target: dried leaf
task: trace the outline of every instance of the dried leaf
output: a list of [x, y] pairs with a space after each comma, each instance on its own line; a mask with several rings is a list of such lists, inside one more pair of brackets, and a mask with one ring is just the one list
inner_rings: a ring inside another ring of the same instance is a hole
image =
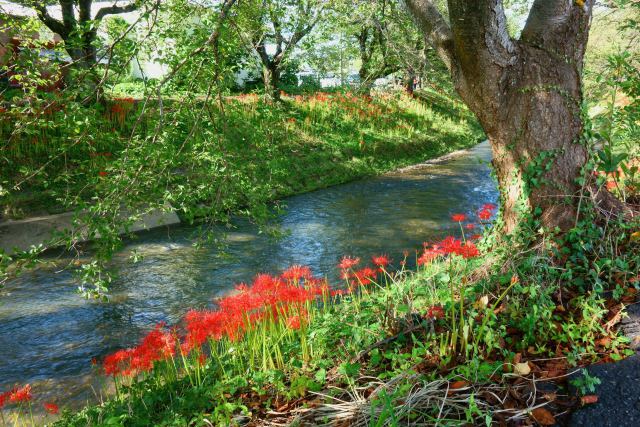
[[554, 416], [551, 413], [551, 412], [544, 408], [535, 408], [531, 414], [534, 420], [539, 424], [543, 426], [549, 426], [554, 425], [556, 421]]
[[580, 398], [580, 401], [582, 405], [594, 404], [594, 403], [598, 402], [598, 396], [596, 395], [585, 395]]
[[526, 362], [521, 362], [523, 363], [518, 363], [514, 364], [514, 373], [521, 376], [525, 376], [529, 374], [531, 372], [531, 368], [530, 368], [528, 363]]
[[454, 393], [458, 390], [469, 386], [471, 384], [468, 382], [463, 380], [459, 380], [452, 383], [450, 383], [449, 387], [448, 396], [452, 395]]
[[452, 389], [458, 389], [466, 387], [470, 385], [469, 381], [459, 380], [450, 384], [449, 388]]
[[622, 313], [623, 311], [621, 306], [620, 308], [617, 312], [613, 310], [612, 311], [613, 315], [610, 319], [610, 320], [606, 322], [604, 326], [606, 331], [610, 332], [613, 327], [614, 326], [618, 323], [619, 323], [622, 317]]
[[481, 296], [474, 304], [474, 308], [478, 309], [476, 310], [481, 310], [485, 309], [488, 305], [489, 299], [488, 295], [483, 295], [485, 296]]

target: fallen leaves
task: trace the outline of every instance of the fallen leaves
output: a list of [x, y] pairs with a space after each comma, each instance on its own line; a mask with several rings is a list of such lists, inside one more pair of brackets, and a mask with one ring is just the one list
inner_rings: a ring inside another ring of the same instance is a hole
[[583, 406], [585, 405], [594, 404], [598, 402], [598, 395], [585, 395], [580, 398], [580, 402]]
[[459, 380], [453, 382], [449, 384], [449, 389], [447, 393], [448, 396], [450, 396], [456, 392], [457, 391], [465, 388], [471, 385], [470, 384], [469, 382], [464, 380]]
[[555, 417], [551, 413], [550, 411], [544, 408], [540, 407], [533, 410], [531, 413], [532, 418], [539, 424], [543, 426], [550, 426], [556, 423]]
[[608, 320], [605, 324], [604, 327], [608, 334], [611, 330], [617, 323], [619, 323], [622, 317], [624, 306], [623, 304], [619, 304], [612, 308], [611, 308], [608, 316]]
[[514, 366], [513, 373], [517, 375], [524, 376], [528, 375], [531, 371], [531, 369], [528, 363], [526, 362], [522, 362], [520, 363], [515, 363]]

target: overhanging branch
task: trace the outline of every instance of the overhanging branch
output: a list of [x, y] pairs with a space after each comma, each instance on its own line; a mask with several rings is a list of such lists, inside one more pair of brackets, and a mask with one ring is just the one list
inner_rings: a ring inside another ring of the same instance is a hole
[[453, 34], [448, 24], [437, 8], [431, 0], [405, 0], [405, 4], [410, 13], [414, 18], [418, 25], [424, 33], [428, 42], [433, 45], [437, 53], [450, 71], [452, 70], [455, 56], [453, 48]]
[[66, 28], [64, 24], [60, 21], [52, 17], [48, 12], [45, 3], [40, 1], [37, 1], [32, 4], [33, 9], [35, 10], [39, 20], [53, 32], [63, 37], [66, 33]]

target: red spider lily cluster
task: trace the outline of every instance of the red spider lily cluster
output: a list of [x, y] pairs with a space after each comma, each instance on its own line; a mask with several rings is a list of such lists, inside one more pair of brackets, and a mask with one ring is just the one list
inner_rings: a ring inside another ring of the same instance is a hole
[[114, 376], [116, 375], [133, 376], [141, 372], [145, 372], [150, 371], [153, 367], [154, 362], [163, 360], [175, 356], [176, 344], [176, 335], [174, 331], [166, 331], [163, 324], [160, 324], [143, 338], [141, 344], [134, 348], [120, 350], [106, 357], [103, 363], [105, 374]]
[[437, 258], [442, 256], [455, 254], [463, 257], [464, 258], [473, 258], [481, 255], [475, 244], [471, 241], [463, 241], [452, 236], [449, 236], [441, 241], [431, 245], [430, 247], [426, 244], [423, 252], [417, 261], [418, 265], [425, 265], [429, 264]]
[[[430, 244], [424, 243], [424, 250], [417, 260], [418, 265], [428, 265], [439, 257], [455, 254], [467, 258], [474, 258], [481, 254], [473, 241], [481, 236], [475, 233], [468, 239], [463, 238], [459, 239], [449, 236], [439, 242]], [[477, 215], [481, 221], [486, 221], [490, 219], [497, 206], [491, 203], [487, 203], [482, 206]], [[457, 213], [451, 216], [451, 220], [459, 223], [463, 232], [462, 223], [468, 220], [467, 214]], [[468, 223], [463, 226], [468, 230], [472, 230], [478, 226], [473, 223]]]
[[282, 325], [291, 330], [301, 329], [309, 322], [307, 305], [318, 299], [344, 295], [354, 291], [351, 285], [360, 286], [373, 283], [377, 277], [391, 262], [390, 258], [384, 254], [371, 257], [375, 267], [367, 266], [357, 270], [352, 269], [360, 263], [360, 258], [344, 257], [338, 265], [350, 285], [349, 289], [332, 289], [326, 280], [315, 278], [308, 266], [294, 265], [285, 270], [278, 276], [267, 274], [258, 274], [250, 285], [240, 284], [235, 287], [236, 292], [217, 301], [218, 308], [210, 310], [191, 310], [185, 316], [182, 323], [184, 327], [181, 334], [175, 329], [169, 330], [163, 325], [159, 325], [145, 336], [138, 346], [117, 351], [105, 357], [103, 363], [104, 373], [109, 376], [133, 377], [152, 370], [154, 363], [174, 358], [178, 352], [183, 356], [194, 354], [203, 359], [204, 347], [209, 342], [225, 339], [235, 342], [263, 322], [270, 322]]
[[428, 310], [426, 314], [426, 318], [431, 319], [440, 319], [444, 318], [445, 314], [444, 308], [441, 306], [433, 306], [428, 309]]
[[[357, 270], [353, 269], [360, 263], [360, 258], [343, 257], [338, 266], [341, 271], [341, 278], [349, 282], [350, 287], [355, 286], [367, 285], [375, 282], [379, 273], [384, 273], [391, 262], [391, 259], [386, 255], [377, 255], [371, 257], [372, 262], [376, 268], [374, 268], [367, 266]], [[337, 291], [333, 291], [332, 295], [337, 294]]]
[[210, 339], [216, 340], [227, 338], [233, 341], [242, 337], [245, 332], [259, 322], [266, 320], [276, 322], [280, 319], [298, 328], [306, 310], [304, 304], [324, 295], [329, 295], [330, 289], [325, 281], [313, 278], [308, 267], [294, 265], [279, 276], [264, 274], [257, 275], [251, 286], [242, 284], [236, 287], [237, 293], [226, 297], [219, 301], [217, 310], [191, 310], [185, 317], [186, 334], [182, 342], [182, 350], [185, 354], [198, 349]]
[[135, 99], [128, 97], [123, 98], [114, 98], [111, 106], [109, 111], [112, 119], [116, 121], [121, 124], [123, 124], [125, 120], [127, 115], [133, 108], [135, 103]]
[[[308, 266], [293, 265], [278, 275], [258, 274], [250, 285], [244, 283], [237, 285], [234, 293], [217, 301], [218, 308], [207, 310], [191, 310], [184, 316], [181, 333], [176, 329], [168, 330], [162, 323], [143, 338], [139, 345], [133, 348], [123, 349], [105, 357], [103, 364], [104, 373], [110, 376], [134, 377], [142, 373], [152, 370], [156, 362], [172, 359], [179, 353], [183, 358], [192, 354], [201, 366], [206, 362], [206, 345], [220, 340], [237, 341], [263, 324], [277, 325], [292, 331], [304, 328], [310, 321], [310, 304], [321, 298], [326, 302], [327, 298], [348, 294], [363, 286], [375, 283], [379, 274], [385, 274], [392, 260], [385, 254], [370, 257], [373, 265], [358, 268], [361, 258], [344, 256], [337, 266], [348, 285], [348, 289], [332, 289], [326, 280], [315, 278]], [[418, 261], [419, 265], [427, 264], [439, 257], [450, 255], [472, 258], [480, 255], [478, 248], [471, 240], [450, 236], [437, 243], [424, 246], [424, 250]], [[443, 314], [442, 308], [434, 305], [427, 315], [432, 318], [440, 318]], [[487, 204], [481, 208], [490, 212], [495, 209], [495, 205]], [[458, 214], [451, 219], [466, 220], [466, 215]]]
[[152, 369], [155, 362], [173, 358], [178, 350], [184, 356], [194, 352], [203, 358], [202, 347], [211, 340], [219, 340], [224, 338], [234, 341], [239, 339], [249, 330], [263, 321], [282, 322], [292, 330], [300, 329], [306, 322], [306, 303], [323, 296], [330, 296], [331, 290], [327, 282], [313, 277], [310, 268], [306, 266], [294, 265], [286, 270], [279, 276], [264, 274], [257, 275], [251, 285], [241, 284], [236, 287], [236, 292], [219, 300], [217, 310], [191, 310], [183, 317], [184, 333], [180, 336], [176, 330], [167, 331], [164, 325], [159, 325], [146, 336], [137, 347], [120, 350], [104, 358], [103, 367], [105, 374], [112, 376], [134, 376]]

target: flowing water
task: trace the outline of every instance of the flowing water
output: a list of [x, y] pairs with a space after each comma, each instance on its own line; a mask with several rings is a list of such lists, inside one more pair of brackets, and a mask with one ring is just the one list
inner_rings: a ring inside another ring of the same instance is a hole
[[399, 262], [405, 249], [413, 253], [425, 242], [459, 231], [458, 225], [451, 223], [450, 214], [461, 212], [471, 214], [484, 202], [495, 202], [498, 194], [488, 165], [491, 155], [489, 145], [485, 142], [468, 151], [438, 161], [373, 178], [292, 197], [286, 200], [287, 210], [277, 219], [283, 229], [290, 231], [285, 237], [275, 240], [261, 234], [251, 224], [241, 224], [229, 234], [228, 258], [219, 258], [215, 249], [195, 249], [188, 240], [195, 229], [185, 226], [166, 228], [143, 233], [128, 244], [127, 249], [135, 249], [145, 258], [136, 264], [130, 263], [125, 255], [116, 256], [114, 262], [120, 273], [111, 287], [111, 298], [108, 303], [88, 302], [79, 297], [70, 273], [43, 269], [26, 274], [8, 285], [0, 294], [0, 392], [16, 384], [30, 383], [37, 398], [76, 407], [96, 398], [92, 390], [102, 380], [90, 361], [120, 348], [131, 346], [157, 322], [176, 323], [188, 309], [211, 306], [213, 298], [227, 292], [237, 283], [250, 280], [258, 272], [276, 273], [292, 264], [308, 264], [317, 275], [327, 276], [335, 282], [335, 266], [343, 255], [366, 257], [384, 252]]

